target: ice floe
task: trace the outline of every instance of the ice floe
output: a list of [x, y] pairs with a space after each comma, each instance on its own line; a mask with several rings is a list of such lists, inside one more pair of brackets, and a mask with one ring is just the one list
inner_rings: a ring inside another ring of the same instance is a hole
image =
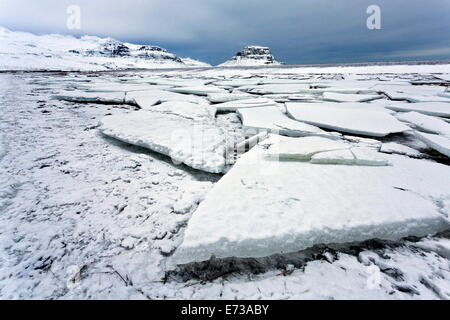
[[382, 96], [378, 95], [356, 94], [347, 94], [331, 92], [324, 92], [323, 95], [323, 100], [327, 101], [338, 102], [366, 102], [382, 98]]
[[321, 104], [301, 103], [286, 103], [287, 111], [293, 118], [322, 128], [334, 130], [341, 132], [363, 135], [367, 136], [382, 137], [392, 133], [401, 132], [410, 129], [400, 122], [389, 114], [381, 110], [377, 107], [364, 104], [352, 103], [325, 103]]
[[236, 110], [242, 121], [242, 123], [245, 129], [250, 130], [259, 131], [263, 130], [280, 134], [281, 135], [297, 137], [314, 135], [321, 136], [331, 136], [326, 132], [317, 127], [291, 119], [284, 114], [281, 108], [277, 106], [270, 106], [266, 107], [244, 108]]
[[277, 135], [272, 135], [269, 139], [265, 140], [262, 144], [265, 148], [265, 156], [272, 159], [283, 160], [302, 160], [309, 161], [313, 155], [322, 152], [348, 149], [352, 146], [344, 141], [338, 141], [326, 138], [320, 137], [291, 138], [285, 137], [281, 137]]
[[415, 135], [423, 142], [428, 146], [433, 149], [447, 156], [448, 157], [450, 157], [450, 137], [437, 135], [435, 134], [430, 134], [417, 131], [414, 131]]
[[419, 151], [404, 145], [398, 143], [392, 142], [387, 142], [389, 143], [384, 143], [381, 145], [380, 152], [386, 153], [395, 154], [405, 155], [413, 157], [417, 157], [421, 156], [421, 152], [419, 152]]
[[215, 93], [226, 93], [227, 91], [223, 89], [217, 87], [211, 86], [196, 86], [190, 87], [192, 86], [186, 87], [177, 87], [166, 89], [169, 91], [177, 93], [187, 94], [191, 94], [203, 96], [207, 96], [208, 94]]
[[238, 109], [249, 108], [262, 107], [275, 106], [278, 104], [274, 101], [269, 99], [263, 98], [255, 98], [253, 99], [248, 99], [232, 101], [216, 104], [214, 106], [217, 110], [219, 112], [224, 112], [235, 111]]
[[174, 162], [179, 163], [183, 163], [193, 168], [209, 172], [216, 173], [222, 172], [225, 167], [225, 144], [222, 131], [211, 122], [205, 121], [193, 121], [177, 114], [169, 114], [166, 112], [157, 112], [142, 110], [122, 115], [118, 115], [108, 116], [102, 119], [99, 130], [104, 134], [127, 143], [150, 149], [151, 150], [171, 157]]
[[[177, 249], [174, 260], [181, 264], [209, 259], [213, 255], [217, 257], [260, 257], [278, 253], [286, 253], [304, 249], [316, 244], [352, 242], [375, 238], [395, 240], [407, 236], [423, 236], [444, 230], [450, 226], [436, 201], [450, 198], [450, 191], [447, 187], [450, 170], [446, 165], [394, 155], [385, 155], [391, 165], [378, 167], [313, 164], [309, 162], [287, 161], [276, 162], [277, 166], [272, 173], [266, 171], [274, 161], [265, 157], [266, 150], [263, 145], [267, 140], [241, 157], [236, 164], [214, 187], [195, 212], [187, 227], [182, 245]], [[285, 138], [290, 139], [312, 139], [308, 138]]]
[[396, 111], [402, 112], [415, 111], [424, 114], [434, 116], [445, 117], [450, 118], [450, 104], [442, 102], [430, 102], [426, 103], [415, 103], [395, 104], [384, 106], [387, 108]]
[[397, 119], [410, 123], [414, 127], [420, 130], [425, 132], [439, 134], [444, 135], [450, 137], [450, 125], [445, 121], [435, 117], [426, 115], [416, 112], [409, 112], [405, 113], [401, 113], [397, 115]]
[[178, 101], [183, 101], [192, 102], [196, 103], [204, 101], [203, 98], [197, 96], [181, 94], [167, 91], [163, 90], [148, 90], [146, 91], [142, 91], [132, 92], [128, 93], [127, 97], [134, 100], [137, 105], [143, 109], [145, 109], [160, 103], [173, 100]]
[[211, 93], [207, 95], [207, 99], [212, 103], [223, 103], [231, 101], [235, 101], [238, 100], [256, 98], [254, 97], [256, 96], [241, 92], [233, 92], [231, 93]]
[[126, 92], [78, 92], [66, 92], [58, 94], [52, 96], [53, 99], [71, 102], [86, 103], [91, 103], [114, 104], [125, 104], [136, 105], [136, 101], [132, 98], [128, 97]]

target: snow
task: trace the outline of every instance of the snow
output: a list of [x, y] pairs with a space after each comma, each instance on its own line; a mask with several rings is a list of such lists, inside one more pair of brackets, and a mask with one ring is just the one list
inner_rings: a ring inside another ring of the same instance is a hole
[[[286, 253], [304, 249], [319, 243], [342, 243], [376, 238], [396, 240], [406, 236], [422, 236], [446, 230], [450, 226], [435, 201], [450, 197], [450, 192], [447, 187], [450, 171], [447, 166], [427, 161], [411, 159], [400, 156], [385, 155], [392, 165], [380, 167], [312, 164], [308, 162], [290, 161], [277, 162], [270, 174], [266, 169], [274, 165], [272, 160], [265, 158], [264, 148], [258, 146], [242, 156], [231, 170], [214, 187], [192, 216], [184, 235], [183, 242], [172, 259], [181, 264], [209, 259], [213, 255], [217, 257], [262, 257], [281, 252]], [[284, 138], [302, 140], [311, 138]]]
[[450, 138], [445, 136], [441, 136], [433, 134], [423, 133], [424, 132], [414, 131], [415, 135], [422, 141], [431, 148], [434, 149], [442, 154], [447, 155], [445, 156], [450, 157]]
[[450, 124], [442, 120], [435, 117], [425, 115], [415, 112], [409, 112], [407, 113], [401, 113], [397, 115], [397, 119], [410, 123], [414, 127], [420, 130], [425, 132], [439, 134], [450, 137]]
[[317, 127], [288, 118], [286, 114], [284, 114], [281, 108], [276, 106], [270, 106], [266, 107], [244, 108], [236, 110], [242, 121], [242, 123], [245, 129], [249, 130], [258, 131], [263, 130], [280, 134], [281, 135], [291, 136], [296, 137], [313, 135], [322, 136], [330, 135]]
[[321, 105], [305, 103], [286, 103], [287, 111], [290, 116], [297, 120], [305, 122], [322, 128], [334, 130], [341, 132], [378, 137], [382, 137], [392, 133], [401, 132], [409, 129], [403, 124], [390, 115], [385, 112], [381, 111], [375, 107], [371, 107], [367, 105], [354, 103], [325, 103]]
[[195, 59], [189, 58], [181, 58], [181, 59], [185, 65], [189, 67], [193, 67], [206, 68], [211, 67], [211, 65], [207, 63]]
[[[208, 122], [196, 122], [191, 119], [186, 118], [186, 115], [174, 115], [169, 112], [155, 112], [142, 110], [123, 115], [105, 117], [101, 122], [100, 130], [103, 134], [127, 143], [150, 149], [151, 150], [171, 157], [174, 162], [183, 163], [193, 168], [209, 172], [216, 173], [222, 172], [225, 167], [225, 144], [220, 129]], [[193, 111], [189, 110], [188, 115]]]
[[213, 185], [210, 181], [195, 181], [186, 183], [181, 187], [184, 191], [180, 196], [175, 202], [173, 206], [173, 211], [178, 214], [185, 214], [191, 211], [193, 207], [197, 205], [204, 200], [208, 192], [209, 192]]
[[379, 95], [375, 95], [353, 94], [346, 94], [331, 92], [324, 92], [323, 94], [323, 98], [325, 101], [340, 102], [366, 102], [382, 98], [383, 97]]
[[441, 102], [429, 102], [427, 103], [418, 103], [396, 104], [394, 103], [391, 105], [386, 106], [386, 108], [396, 111], [401, 112], [406, 112], [413, 111], [428, 115], [434, 116], [445, 117], [450, 118], [450, 104]]

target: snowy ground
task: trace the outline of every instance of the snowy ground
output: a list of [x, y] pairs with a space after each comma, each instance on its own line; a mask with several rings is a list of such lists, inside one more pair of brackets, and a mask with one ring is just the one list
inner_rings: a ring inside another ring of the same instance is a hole
[[[255, 85], [264, 85], [264, 89], [279, 90], [280, 83], [308, 78], [340, 88], [361, 88], [361, 80], [370, 81], [370, 86], [404, 86], [407, 81], [436, 81], [440, 73], [450, 73], [449, 65], [429, 66], [386, 67], [381, 75], [381, 67], [349, 68], [343, 77], [341, 68], [307, 69], [303, 74], [301, 69], [213, 69], [201, 71], [188, 71], [125, 73], [2, 73], [0, 79], [0, 299], [11, 299], [300, 299], [450, 299], [450, 235], [448, 231], [424, 238], [409, 238], [397, 241], [368, 240], [364, 242], [335, 245], [320, 245], [295, 253], [259, 258], [212, 260], [179, 267], [172, 265], [170, 258], [182, 242], [185, 229], [198, 204], [222, 175], [203, 172], [173, 163], [169, 157], [106, 137], [98, 129], [99, 121], [106, 116], [135, 112], [136, 105], [65, 102], [49, 98], [67, 91], [68, 87], [83, 83], [108, 87], [111, 81], [121, 79], [125, 89], [129, 82], [144, 82], [145, 78], [166, 77], [169, 82], [184, 78], [199, 90], [199, 82], [230, 80], [241, 81], [242, 92], [254, 90]], [[448, 157], [430, 149], [412, 135], [395, 135], [376, 139], [389, 143], [389, 149], [449, 165]], [[246, 136], [235, 113], [217, 115], [217, 125], [238, 141]], [[437, 96], [447, 87], [433, 84], [429, 86], [407, 86], [419, 91], [418, 96]], [[288, 92], [294, 100], [304, 92]], [[315, 93], [307, 99], [320, 100], [320, 93]], [[287, 98], [273, 92], [278, 102]], [[377, 106], [387, 98], [370, 102]], [[230, 89], [223, 82], [219, 89]], [[197, 97], [208, 103], [206, 97]]]

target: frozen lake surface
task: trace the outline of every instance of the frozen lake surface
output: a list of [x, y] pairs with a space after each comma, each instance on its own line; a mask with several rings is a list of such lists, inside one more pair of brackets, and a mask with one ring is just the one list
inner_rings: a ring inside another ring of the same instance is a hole
[[[238, 68], [208, 68], [146, 71], [88, 72], [0, 73], [0, 297], [4, 299], [353, 299], [450, 299], [450, 181], [449, 134], [450, 122], [449, 65], [413, 65]], [[262, 161], [250, 162], [260, 152]], [[268, 139], [259, 133], [269, 131]]]

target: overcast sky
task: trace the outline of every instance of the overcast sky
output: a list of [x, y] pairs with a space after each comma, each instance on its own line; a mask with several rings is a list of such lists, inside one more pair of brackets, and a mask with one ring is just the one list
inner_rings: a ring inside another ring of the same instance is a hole
[[[248, 0], [35, 0], [0, 0], [0, 25], [15, 31], [27, 31], [39, 34], [52, 33], [72, 34], [77, 36], [85, 34], [111, 37], [128, 42], [159, 45], [183, 57], [188, 56], [214, 64], [223, 62], [247, 44], [264, 45], [271, 47], [273, 53], [278, 60], [291, 64], [378, 61], [383, 60], [396, 61], [406, 59], [450, 59], [450, 0]], [[381, 30], [370, 30], [366, 27], [367, 7], [374, 4], [381, 8]], [[66, 23], [68, 15], [66, 11], [69, 5], [78, 5], [81, 10], [81, 30], [67, 30]]]

